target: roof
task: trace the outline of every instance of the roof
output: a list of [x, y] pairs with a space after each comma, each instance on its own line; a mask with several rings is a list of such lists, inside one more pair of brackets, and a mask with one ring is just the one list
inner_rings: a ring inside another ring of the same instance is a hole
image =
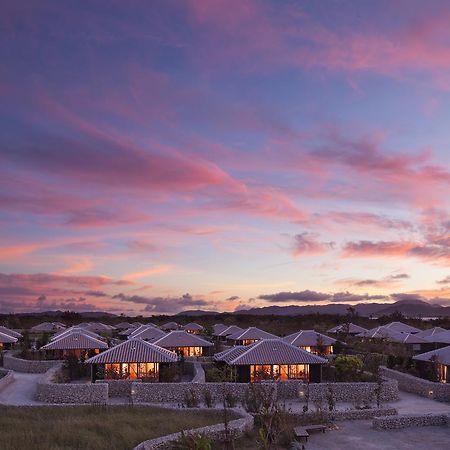
[[250, 346], [241, 345], [237, 345], [215, 354], [213, 358], [217, 361], [220, 361], [228, 363], [233, 360], [238, 356], [239, 356], [243, 353], [248, 350]]
[[243, 340], [251, 340], [272, 339], [276, 339], [279, 337], [260, 329], [256, 327], [250, 327], [246, 329], [232, 334], [227, 336], [227, 339], [238, 341]]
[[124, 336], [128, 336], [130, 335], [138, 328], [133, 326], [123, 331], [119, 332], [119, 335]]
[[433, 336], [434, 334], [447, 331], [446, 329], [439, 327], [435, 327], [429, 329], [423, 330], [416, 334], [416, 335], [424, 338], [427, 337]]
[[163, 330], [176, 330], [180, 327], [178, 323], [174, 322], [168, 322], [164, 324], [159, 327]]
[[404, 336], [402, 338], [402, 333], [397, 332], [383, 326], [379, 326], [358, 334], [357, 337], [369, 338], [378, 339], [385, 339], [394, 340], [400, 342]]
[[245, 331], [242, 328], [235, 325], [233, 325], [226, 328], [226, 329], [218, 333], [214, 332], [213, 335], [217, 336], [224, 337], [240, 332]]
[[15, 331], [3, 326], [0, 326], [0, 332], [16, 338], [20, 338], [23, 337], [21, 333]]
[[313, 330], [302, 330], [282, 338], [283, 341], [293, 345], [297, 347], [310, 346], [316, 346], [321, 345], [328, 346], [332, 345], [336, 343], [336, 339], [330, 337], [322, 334]]
[[196, 323], [192, 323], [192, 322], [187, 324], [182, 327], [183, 330], [188, 330], [201, 331], [205, 328], [201, 325]]
[[57, 323], [48, 322], [44, 322], [35, 326], [30, 329], [31, 332], [40, 332], [44, 333], [48, 332], [52, 332], [63, 329], [64, 327]]
[[99, 335], [98, 334], [93, 332], [86, 329], [75, 326], [64, 330], [62, 330], [57, 333], [50, 338], [51, 342], [65, 336], [68, 334], [75, 332], [81, 332], [86, 335], [93, 338], [101, 340], [105, 339]]
[[229, 353], [221, 352], [220, 360], [224, 361], [230, 365], [274, 364], [327, 364], [328, 360], [313, 354], [288, 343], [280, 339], [264, 339], [248, 346], [242, 346], [234, 347], [228, 350]]
[[225, 331], [228, 327], [227, 325], [221, 324], [220, 323], [218, 324], [213, 325], [213, 335], [216, 335], [223, 331]]
[[125, 330], [133, 326], [130, 323], [126, 322], [122, 322], [116, 325], [115, 324], [115, 328], [121, 330]]
[[450, 344], [450, 330], [446, 330], [441, 332], [425, 337], [426, 342], [431, 343], [435, 343]]
[[130, 339], [95, 356], [87, 360], [86, 363], [93, 364], [137, 362], [146, 362], [169, 363], [178, 361], [178, 357], [175, 353], [148, 342], [141, 339]]
[[55, 340], [40, 348], [43, 350], [59, 350], [82, 349], [107, 349], [108, 345], [103, 341], [89, 336], [81, 331], [74, 331]]
[[131, 332], [129, 335], [131, 338], [135, 336], [143, 331], [147, 330], [150, 328], [160, 331], [160, 330], [156, 328], [153, 324], [148, 324], [150, 325], [142, 325], [131, 330]]
[[358, 325], [351, 323], [345, 323], [336, 326], [332, 328], [327, 331], [329, 333], [340, 333], [340, 332], [352, 334], [357, 334], [368, 330]]
[[150, 341], [155, 340], [163, 336], [165, 336], [165, 332], [159, 329], [152, 326], [148, 326], [136, 333], [128, 337], [131, 338], [137, 338]]
[[394, 342], [398, 342], [406, 344], [427, 344], [428, 342], [423, 338], [412, 333], [404, 334], [399, 333], [401, 337], [401, 340], [396, 340], [394, 336], [391, 340]]
[[97, 332], [101, 333], [102, 332], [108, 333], [115, 329], [115, 328], [110, 325], [105, 324], [98, 322], [100, 323], [96, 323], [95, 322], [91, 323], [87, 326], [85, 328], [90, 331]]
[[425, 361], [431, 361], [433, 357], [436, 357], [437, 362], [438, 362], [445, 365], [450, 365], [450, 346], [449, 346], [438, 349], [430, 351], [422, 354], [417, 355], [413, 357], [414, 360]]
[[392, 322], [390, 323], [383, 326], [383, 327], [387, 329], [395, 331], [401, 333], [417, 333], [421, 331], [421, 330], [415, 327], [405, 324], [401, 322]]
[[4, 333], [0, 332], [0, 343], [4, 344], [15, 343], [16, 343], [18, 339], [17, 338]]
[[186, 347], [209, 347], [214, 345], [212, 343], [196, 335], [190, 334], [184, 331], [180, 330], [181, 331], [173, 331], [158, 339], [152, 342], [157, 345], [165, 348]]

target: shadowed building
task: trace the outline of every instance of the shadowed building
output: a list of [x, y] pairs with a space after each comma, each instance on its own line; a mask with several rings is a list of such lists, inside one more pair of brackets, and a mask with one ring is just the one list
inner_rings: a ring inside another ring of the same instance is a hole
[[87, 360], [86, 363], [92, 365], [92, 380], [101, 379], [141, 379], [147, 382], [158, 382], [160, 379], [160, 373], [162, 366], [173, 364], [178, 362], [178, 358], [177, 354], [141, 339], [132, 339], [126, 341]]
[[327, 333], [333, 334], [337, 334], [356, 335], [363, 332], [367, 331], [367, 329], [352, 323], [345, 323], [336, 326], [328, 330]]
[[0, 351], [7, 347], [17, 342], [18, 339], [17, 338], [4, 333], [0, 332]]
[[302, 330], [282, 338], [283, 341], [314, 354], [328, 355], [333, 353], [333, 345], [337, 342], [336, 339], [330, 337], [317, 332], [314, 330]]
[[205, 328], [201, 325], [196, 323], [188, 323], [182, 327], [182, 331], [183, 330], [190, 334], [194, 334], [196, 335], [201, 334], [201, 333], [204, 329]]
[[256, 327], [250, 327], [242, 331], [237, 332], [227, 336], [227, 340], [230, 344], [235, 345], [249, 345], [259, 341], [263, 339], [276, 339], [279, 337], [260, 329]]
[[214, 359], [219, 363], [227, 364], [233, 368], [235, 382], [256, 382], [270, 380], [300, 380], [308, 382], [321, 382], [321, 368], [323, 364], [329, 364], [326, 359], [318, 356], [278, 339], [268, 339], [266, 340], [261, 340], [253, 344], [245, 346], [236, 346], [214, 355]]
[[419, 363], [419, 371], [423, 377], [426, 373], [432, 374], [432, 378], [436, 378], [441, 383], [450, 383], [450, 346], [449, 346], [438, 349], [414, 356], [413, 359]]

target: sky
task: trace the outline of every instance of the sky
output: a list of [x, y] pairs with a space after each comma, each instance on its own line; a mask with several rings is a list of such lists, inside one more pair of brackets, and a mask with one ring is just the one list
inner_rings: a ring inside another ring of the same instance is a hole
[[415, 298], [450, 305], [450, 6], [447, 1], [303, 1], [235, 0], [77, 1], [5, 1], [0, 20], [0, 313], [62, 309], [77, 311], [99, 310], [136, 315], [169, 314], [191, 309], [230, 311], [271, 305], [384, 302]]

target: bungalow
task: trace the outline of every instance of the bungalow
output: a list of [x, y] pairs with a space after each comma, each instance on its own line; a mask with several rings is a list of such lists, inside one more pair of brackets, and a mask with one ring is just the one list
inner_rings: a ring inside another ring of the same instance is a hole
[[218, 324], [214, 324], [212, 328], [213, 329], [213, 333], [211, 333], [215, 336], [217, 336], [217, 334], [219, 334], [223, 331], [225, 331], [228, 327], [228, 325], [223, 324], [219, 323]]
[[96, 333], [108, 334], [108, 335], [112, 334], [112, 333], [115, 329], [113, 326], [101, 323], [102, 322], [94, 322], [90, 323], [86, 326], [84, 328], [89, 331]]
[[337, 334], [356, 335], [365, 331], [367, 331], [367, 329], [352, 323], [345, 323], [336, 326], [328, 330], [327, 333], [333, 334]]
[[161, 325], [160, 329], [164, 331], [172, 331], [177, 330], [181, 327], [180, 326], [178, 323], [174, 322], [168, 322], [162, 325]]
[[405, 336], [401, 333], [396, 331], [392, 329], [386, 328], [383, 326], [379, 326], [363, 332], [358, 334], [357, 337], [368, 339], [383, 339], [393, 341], [400, 341]]
[[141, 339], [130, 339], [95, 356], [87, 360], [86, 363], [91, 365], [92, 382], [98, 379], [141, 379], [145, 381], [157, 382], [160, 381], [160, 373], [162, 366], [178, 362], [178, 357], [175, 353], [148, 342]]
[[408, 333], [410, 334], [403, 334], [399, 333], [397, 337], [396, 336], [386, 339], [390, 341], [404, 344], [410, 354], [420, 353], [426, 351], [429, 346], [430, 345], [428, 341], [421, 337], [416, 334]]
[[57, 323], [49, 322], [44, 322], [35, 326], [30, 329], [30, 333], [40, 334], [41, 333], [54, 333], [61, 330], [65, 328], [61, 324]]
[[298, 380], [314, 382], [321, 382], [321, 365], [329, 363], [326, 359], [315, 355], [292, 345], [279, 339], [265, 339], [247, 346], [236, 346], [214, 355], [214, 358], [217, 362], [226, 364], [233, 367], [234, 377], [236, 382], [256, 382], [270, 380]]
[[418, 333], [416, 333], [416, 336], [421, 336], [419, 337], [425, 338], [433, 336], [438, 333], [444, 332], [447, 331], [447, 330], [441, 327], [435, 327], [424, 330], [423, 330]]
[[213, 337], [220, 341], [224, 341], [228, 338], [227, 337], [233, 334], [244, 331], [244, 329], [234, 325], [226, 327], [223, 331], [218, 330], [217, 333], [215, 330], [213, 333]]
[[282, 338], [283, 341], [314, 354], [328, 355], [333, 353], [333, 345], [337, 342], [336, 339], [330, 337], [317, 332], [314, 330], [302, 330]]
[[443, 330], [445, 331], [438, 332], [424, 338], [428, 343], [433, 344], [435, 349], [436, 348], [444, 347], [450, 344], [450, 330]]
[[122, 331], [132, 327], [132, 325], [130, 323], [126, 322], [122, 322], [114, 326], [118, 330], [122, 330]]
[[0, 332], [16, 338], [19, 339], [23, 337], [21, 333], [18, 332], [3, 326], [0, 326]]
[[148, 341], [153, 341], [158, 339], [167, 334], [163, 331], [159, 329], [152, 326], [144, 326], [137, 330], [136, 331], [136, 332], [131, 334], [128, 338], [130, 339], [137, 338], [142, 339]]
[[16, 343], [18, 339], [17, 338], [4, 333], [0, 332], [0, 351], [3, 350], [4, 345], [10, 346], [12, 344]]
[[201, 325], [196, 323], [188, 323], [182, 327], [182, 330], [186, 331], [187, 333], [197, 335], [201, 333], [204, 329], [205, 328]]
[[415, 333], [419, 333], [421, 330], [415, 327], [399, 322], [395, 321], [397, 322], [392, 322], [383, 326], [383, 328], [387, 329], [388, 330], [406, 334], [410, 333], [415, 334]]
[[63, 330], [62, 330], [57, 333], [50, 338], [50, 342], [61, 338], [69, 334], [76, 332], [80, 332], [92, 338], [93, 338], [104, 341], [104, 338], [96, 333], [90, 331], [85, 329], [76, 326]]
[[50, 342], [46, 346], [41, 347], [40, 351], [44, 351], [53, 355], [57, 358], [65, 358], [69, 357], [84, 358], [98, 354], [102, 350], [107, 349], [108, 345], [103, 341], [92, 337], [80, 331], [72, 331], [72, 332]]
[[118, 333], [120, 337], [125, 338], [129, 336], [134, 332], [136, 331], [138, 327], [132, 326], [131, 327], [125, 330]]
[[444, 383], [450, 383], [450, 345], [442, 348], [435, 350], [430, 351], [413, 357], [414, 360], [419, 361], [420, 366], [420, 370], [422, 374], [427, 370], [433, 370], [433, 365], [435, 365], [436, 374], [437, 381]]
[[208, 348], [213, 346], [212, 343], [196, 335], [187, 333], [187, 332], [180, 330], [178, 331], [173, 331], [154, 341], [153, 344], [174, 352], [184, 357], [197, 356], [201, 356], [206, 354]]
[[250, 327], [246, 329], [227, 336], [227, 340], [230, 344], [235, 345], [249, 345], [254, 343], [263, 339], [277, 339], [279, 337], [260, 329], [256, 327]]

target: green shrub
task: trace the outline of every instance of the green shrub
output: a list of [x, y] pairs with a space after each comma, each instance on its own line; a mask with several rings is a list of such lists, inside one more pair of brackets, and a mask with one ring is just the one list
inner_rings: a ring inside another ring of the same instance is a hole
[[185, 391], [184, 398], [184, 405], [188, 408], [195, 408], [199, 406], [199, 400], [196, 393], [193, 389], [189, 389], [191, 390]]
[[360, 379], [360, 373], [363, 367], [363, 363], [361, 359], [357, 356], [339, 356], [334, 360], [334, 365], [336, 369], [336, 377], [338, 381], [356, 381]]

